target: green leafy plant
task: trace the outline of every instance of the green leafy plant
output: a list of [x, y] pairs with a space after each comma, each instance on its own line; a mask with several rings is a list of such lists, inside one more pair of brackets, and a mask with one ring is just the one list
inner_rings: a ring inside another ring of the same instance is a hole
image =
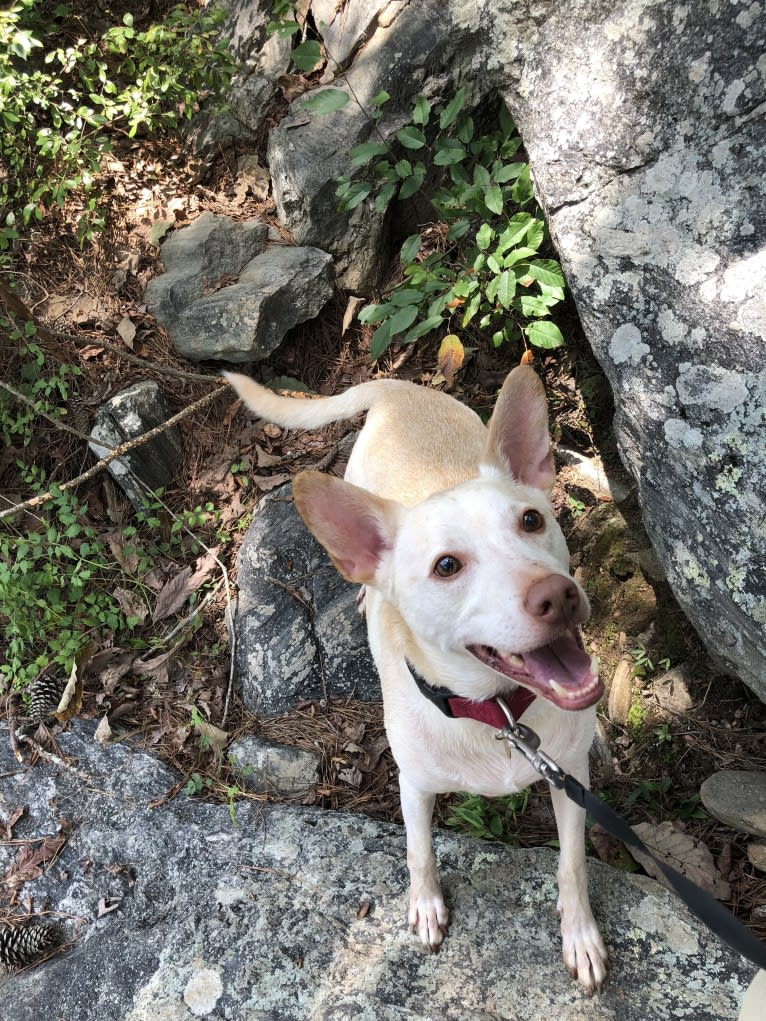
[[0, 432], [6, 445], [10, 446], [19, 443], [26, 448], [31, 441], [35, 426], [41, 412], [55, 418], [62, 418], [65, 412], [63, 404], [69, 399], [73, 380], [81, 374], [79, 367], [63, 362], [52, 368], [47, 367], [44, 353], [35, 340], [36, 330], [34, 324], [27, 322], [20, 329], [0, 316], [0, 330], [7, 331], [11, 343], [15, 345], [15, 389], [33, 402], [33, 406], [22, 402], [0, 387]]
[[654, 664], [644, 644], [639, 642], [635, 648], [631, 650], [630, 654], [634, 662], [633, 670], [633, 674], [637, 677], [643, 678], [654, 672]]
[[567, 506], [573, 518], [577, 519], [583, 516], [586, 512], [587, 508], [584, 502], [578, 500], [569, 494], [567, 497]]
[[657, 745], [672, 744], [673, 739], [673, 735], [668, 724], [664, 723], [654, 729], [654, 734], [657, 740]]
[[446, 825], [479, 838], [496, 840], [512, 844], [517, 827], [517, 817], [525, 812], [528, 804], [528, 790], [505, 797], [489, 799], [476, 795], [463, 795], [460, 802], [451, 806], [450, 814], [446, 819]]
[[[534, 346], [551, 349], [564, 343], [560, 330], [548, 317], [552, 308], [564, 298], [564, 277], [557, 260], [540, 256], [546, 237], [545, 225], [535, 205], [529, 166], [517, 157], [522, 143], [504, 106], [500, 106], [495, 130], [479, 134], [472, 116], [462, 114], [466, 94], [462, 88], [438, 113], [422, 95], [415, 102], [410, 123], [396, 131], [393, 142], [382, 140], [363, 143], [350, 151], [351, 163], [371, 172], [365, 181], [344, 176], [336, 179], [340, 211], [348, 211], [368, 199], [381, 214], [393, 199], [405, 200], [423, 189], [445, 228], [441, 246], [427, 252], [424, 232], [406, 238], [399, 252], [405, 279], [380, 302], [366, 306], [358, 316], [362, 322], [375, 325], [370, 354], [378, 358], [396, 337], [408, 344], [436, 329], [447, 327], [451, 333], [466, 330], [471, 323], [490, 336], [495, 346], [523, 337]], [[384, 92], [373, 100], [374, 114], [378, 114], [388, 97]]]
[[139, 129], [153, 130], [173, 126], [196, 111], [201, 98], [220, 91], [235, 70], [233, 59], [217, 32], [224, 12], [211, 8], [179, 4], [160, 22], [139, 30], [131, 13], [124, 14], [123, 22], [98, 36], [63, 3], [52, 10], [37, 0], [18, 0], [0, 14], [0, 201], [0, 251], [7, 250], [31, 221], [43, 219], [53, 207], [62, 207], [75, 192], [85, 196], [76, 231], [82, 241], [104, 225], [95, 185], [103, 154], [109, 151], [115, 131], [133, 137]]
[[[130, 636], [138, 621], [123, 612], [113, 594], [117, 578], [129, 584], [118, 567], [113, 564], [93, 528], [85, 522], [85, 509], [70, 492], [54, 489], [52, 498], [45, 507], [38, 526], [21, 535], [11, 525], [0, 531], [0, 619], [6, 639], [0, 660], [0, 687], [22, 689], [45, 667], [54, 662], [67, 672], [80, 650], [95, 636], [104, 637], [108, 634]], [[32, 490], [43, 491], [47, 485], [41, 469], [20, 465], [23, 477]]]

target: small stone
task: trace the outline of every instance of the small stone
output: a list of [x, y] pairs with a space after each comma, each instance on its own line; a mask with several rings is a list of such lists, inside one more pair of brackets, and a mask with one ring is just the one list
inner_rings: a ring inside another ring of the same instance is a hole
[[304, 791], [315, 783], [321, 757], [318, 753], [293, 746], [281, 744], [250, 736], [237, 740], [229, 749], [229, 758], [232, 765], [237, 771], [248, 789], [283, 794], [291, 794]]
[[710, 777], [702, 784], [700, 795], [705, 808], [719, 821], [733, 828], [762, 838], [766, 837], [766, 771], [749, 771], [721, 770]]
[[688, 688], [690, 678], [687, 668], [682, 664], [668, 671], [652, 682], [649, 692], [650, 696], [656, 700], [662, 717], [671, 718], [688, 711], [694, 706]]
[[631, 704], [633, 688], [633, 662], [629, 657], [624, 657], [619, 661], [609, 688], [608, 702], [607, 707], [609, 718], [613, 723], [623, 725], [627, 722]]
[[754, 842], [748, 845], [747, 852], [750, 863], [759, 871], [766, 872], [766, 844]]

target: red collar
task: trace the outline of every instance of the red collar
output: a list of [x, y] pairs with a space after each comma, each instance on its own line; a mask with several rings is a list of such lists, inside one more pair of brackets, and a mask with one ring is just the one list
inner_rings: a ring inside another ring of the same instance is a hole
[[[420, 692], [443, 713], [450, 718], [470, 718], [502, 730], [507, 724], [507, 719], [494, 699], [483, 701], [475, 701], [452, 694], [446, 689], [433, 687], [415, 670], [411, 663], [406, 663]], [[514, 718], [518, 720], [536, 698], [535, 694], [526, 688], [520, 686], [513, 692], [502, 697]]]

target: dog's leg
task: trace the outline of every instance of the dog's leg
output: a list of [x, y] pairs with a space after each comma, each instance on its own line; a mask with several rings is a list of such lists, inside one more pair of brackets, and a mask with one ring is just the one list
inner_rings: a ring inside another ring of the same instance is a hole
[[[600, 989], [606, 976], [607, 954], [591, 909], [588, 896], [584, 833], [585, 827], [585, 811], [569, 799], [564, 791], [552, 788], [552, 801], [559, 835], [560, 853], [558, 872], [559, 896], [557, 910], [561, 924], [563, 959], [571, 975], [589, 990]], [[587, 761], [585, 767], [574, 771], [580, 782], [587, 783]]]
[[408, 919], [410, 932], [416, 931], [425, 946], [431, 951], [435, 950], [442, 941], [447, 928], [448, 912], [444, 902], [432, 847], [432, 818], [436, 795], [418, 790], [404, 775], [400, 773], [400, 794], [407, 839], [407, 859], [410, 876], [409, 915]]

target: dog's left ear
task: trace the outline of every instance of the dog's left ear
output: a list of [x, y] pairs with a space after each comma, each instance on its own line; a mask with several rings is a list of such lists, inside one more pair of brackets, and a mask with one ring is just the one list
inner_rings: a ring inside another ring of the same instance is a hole
[[402, 510], [399, 504], [376, 496], [341, 479], [314, 471], [307, 471], [298, 475], [293, 482], [293, 494], [297, 508], [307, 526], [327, 551], [336, 568], [347, 580], [360, 584], [380, 584], [387, 553], [392, 549], [399, 516]]
[[555, 469], [548, 428], [548, 408], [543, 385], [533, 368], [527, 364], [512, 369], [502, 388], [489, 424], [489, 435], [482, 460], [483, 464], [502, 467], [520, 482], [548, 492], [555, 482]]

